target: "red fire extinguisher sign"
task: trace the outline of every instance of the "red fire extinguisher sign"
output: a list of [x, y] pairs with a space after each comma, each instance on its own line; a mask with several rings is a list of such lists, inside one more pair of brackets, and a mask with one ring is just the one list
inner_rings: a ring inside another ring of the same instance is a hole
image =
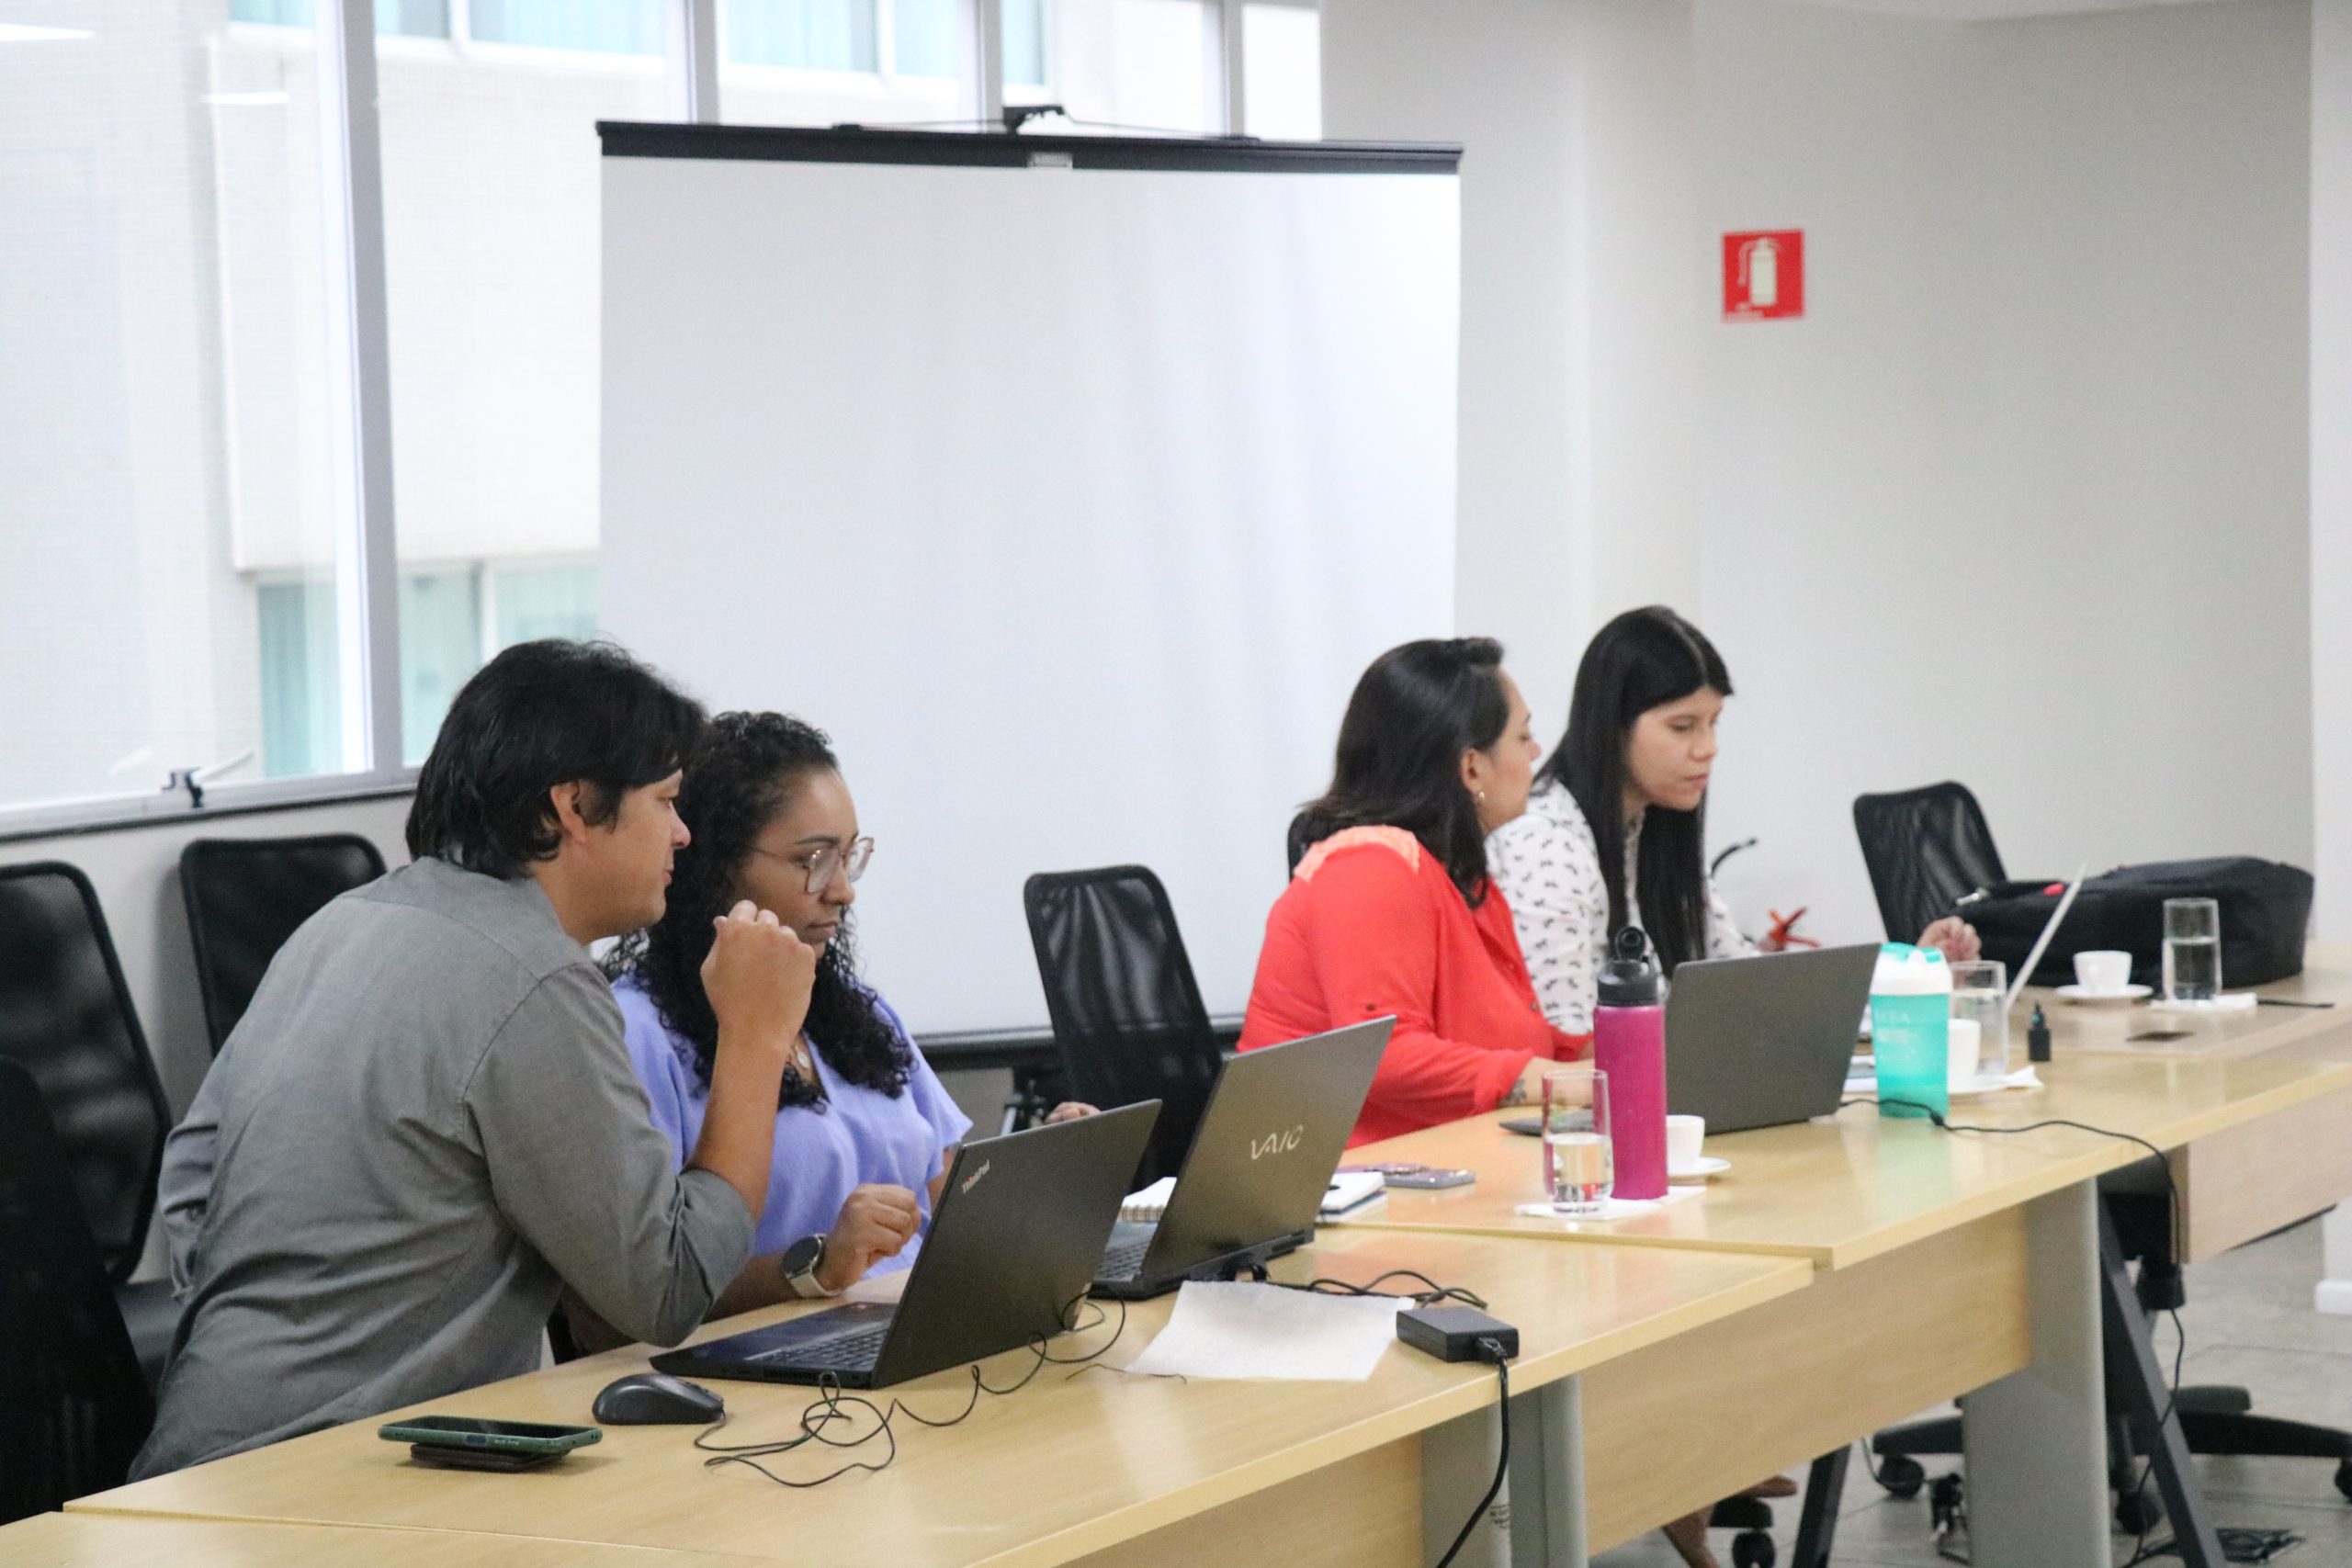
[[1800, 317], [1804, 314], [1803, 233], [1801, 230], [1724, 233], [1723, 244], [1724, 318], [1727, 322]]

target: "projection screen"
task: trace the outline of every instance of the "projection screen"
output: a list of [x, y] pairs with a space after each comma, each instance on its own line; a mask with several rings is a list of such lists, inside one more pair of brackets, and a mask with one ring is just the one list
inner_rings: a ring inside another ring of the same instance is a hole
[[1042, 1027], [1047, 1017], [1020, 903], [1030, 873], [1139, 861], [1165, 879], [1210, 1010], [1242, 1010], [1268, 908], [1286, 880], [1283, 834], [1296, 806], [1324, 787], [1344, 700], [1369, 659], [1397, 642], [1452, 630], [1459, 227], [1455, 150], [718, 127], [604, 125], [602, 619], [607, 632], [720, 708], [777, 707], [830, 731], [876, 854], [854, 912], [865, 975], [920, 1033]]

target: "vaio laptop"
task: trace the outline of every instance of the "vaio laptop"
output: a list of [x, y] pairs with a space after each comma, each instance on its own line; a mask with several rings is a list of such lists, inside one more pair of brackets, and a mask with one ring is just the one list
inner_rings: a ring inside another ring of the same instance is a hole
[[1093, 1280], [1093, 1294], [1119, 1299], [1144, 1299], [1171, 1292], [1187, 1279], [1225, 1279], [1310, 1240], [1317, 1211], [1360, 1111], [1396, 1020], [1384, 1018], [1235, 1055], [1224, 1063], [1164, 1212], [1157, 1223], [1115, 1224]]
[[958, 1150], [899, 1300], [894, 1303], [851, 1303], [654, 1357], [655, 1369], [684, 1376], [803, 1383], [832, 1379], [844, 1388], [880, 1388], [1064, 1332], [1070, 1309], [1083, 1297], [1160, 1106], [1150, 1100], [1069, 1122], [966, 1144]]
[[1665, 1021], [1668, 1108], [1671, 1113], [1704, 1116], [1709, 1135], [1798, 1122], [1835, 1112], [1839, 1103], [1880, 947], [1872, 943], [1719, 960], [1690, 961], [1677, 966], [1668, 996]]

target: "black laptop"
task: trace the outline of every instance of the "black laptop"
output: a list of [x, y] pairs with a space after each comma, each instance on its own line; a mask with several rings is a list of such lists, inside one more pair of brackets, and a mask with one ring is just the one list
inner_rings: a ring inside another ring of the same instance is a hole
[[1008, 1350], [1066, 1329], [1069, 1311], [1083, 1297], [1160, 1106], [1152, 1100], [1083, 1118], [967, 1144], [958, 1150], [899, 1303], [848, 1304], [657, 1356], [651, 1364], [661, 1371], [687, 1376], [802, 1383], [835, 1379], [842, 1387], [879, 1388]]
[[1396, 1020], [1386, 1017], [1239, 1055], [1225, 1062], [1163, 1213], [1156, 1223], [1116, 1224], [1093, 1283], [1095, 1295], [1143, 1300], [1172, 1291], [1187, 1279], [1226, 1279], [1310, 1240], [1318, 1209], [1360, 1111]]
[[1838, 1109], [1880, 948], [1872, 943], [1718, 960], [1687, 962], [1677, 966], [1668, 996], [1665, 1019], [1668, 1110], [1673, 1113], [1703, 1116], [1709, 1135], [1804, 1121]]

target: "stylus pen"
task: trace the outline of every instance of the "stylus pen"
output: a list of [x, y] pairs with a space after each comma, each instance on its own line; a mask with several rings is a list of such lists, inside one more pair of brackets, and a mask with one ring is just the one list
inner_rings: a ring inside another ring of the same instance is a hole
[[2333, 1001], [2322, 1000], [2304, 1000], [2263, 997], [2256, 997], [2256, 1005], [2304, 1009], [2331, 1009], [2336, 1004]]

